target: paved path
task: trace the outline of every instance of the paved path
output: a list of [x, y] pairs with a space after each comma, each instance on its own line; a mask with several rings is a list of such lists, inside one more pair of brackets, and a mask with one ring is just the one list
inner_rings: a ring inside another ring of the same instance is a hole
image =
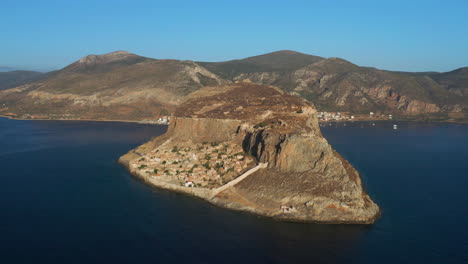
[[235, 179], [231, 181], [224, 185], [212, 190], [212, 195], [213, 197], [230, 187], [234, 186], [235, 185], [253, 173], [259, 170], [259, 169], [266, 168], [268, 164], [269, 163], [259, 163], [257, 166], [249, 170]]

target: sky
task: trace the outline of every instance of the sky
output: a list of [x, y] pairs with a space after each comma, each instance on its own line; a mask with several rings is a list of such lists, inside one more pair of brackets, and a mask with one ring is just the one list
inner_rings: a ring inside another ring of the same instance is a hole
[[172, 1], [144, 0], [122, 1], [76, 0], [72, 1], [30, 0], [1, 0], [0, 11], [1, 38], [0, 43], [0, 65], [23, 69], [47, 71], [61, 68], [86, 55], [107, 53], [117, 50], [124, 50], [143, 56], [162, 59], [177, 59], [203, 61], [220, 61], [243, 58], [279, 50], [291, 50], [324, 57], [339, 57], [360, 65], [389, 70], [412, 71], [447, 71], [468, 66], [468, 0], [405, 0], [378, 1], [362, 0], [327, 0], [289, 1], [262, 0]]

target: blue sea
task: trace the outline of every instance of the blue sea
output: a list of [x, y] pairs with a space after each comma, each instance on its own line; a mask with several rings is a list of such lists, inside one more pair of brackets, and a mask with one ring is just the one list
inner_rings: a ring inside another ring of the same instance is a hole
[[[362, 122], [325, 124], [321, 131], [334, 147], [358, 169], [371, 196], [382, 208], [382, 217], [373, 225], [324, 225], [281, 222], [248, 214], [218, 208], [196, 198], [152, 188], [130, 175], [116, 161], [122, 154], [166, 130], [164, 126], [111, 122], [52, 121], [19, 121], [0, 118], [0, 263], [260, 263], [468, 263], [468, 125], [462, 124], [386, 122]], [[393, 130], [393, 124], [398, 124], [398, 130]]]

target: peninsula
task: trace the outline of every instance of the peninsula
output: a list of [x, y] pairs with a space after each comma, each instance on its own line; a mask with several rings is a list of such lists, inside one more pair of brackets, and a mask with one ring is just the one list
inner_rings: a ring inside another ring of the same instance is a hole
[[320, 132], [316, 109], [306, 100], [294, 95], [289, 94], [276, 87], [256, 84], [245, 81], [202, 88], [189, 94], [186, 98], [174, 111], [167, 133], [153, 139], [122, 156], [119, 160], [134, 175], [154, 186], [196, 196], [222, 207], [290, 221], [329, 223], [347, 223], [371, 224], [379, 217], [380, 209], [365, 192], [360, 176], [350, 163], [334, 151]]

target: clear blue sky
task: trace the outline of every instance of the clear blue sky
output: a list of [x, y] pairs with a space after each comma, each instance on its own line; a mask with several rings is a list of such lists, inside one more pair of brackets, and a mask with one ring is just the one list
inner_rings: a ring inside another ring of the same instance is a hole
[[468, 66], [468, 1], [462, 0], [405, 0], [371, 1], [365, 0], [273, 1], [238, 0], [224, 1], [169, 1], [145, 0], [122, 1], [76, 0], [72, 1], [26, 0], [2, 0], [0, 7], [1, 38], [0, 43], [0, 65], [43, 70], [61, 68], [85, 55], [106, 53], [116, 50], [126, 50], [146, 57], [199, 60], [206, 61], [219, 61], [246, 57], [283, 49], [287, 49], [327, 57], [340, 57], [357, 64], [392, 70], [419, 71], [447, 71], [460, 67]]

